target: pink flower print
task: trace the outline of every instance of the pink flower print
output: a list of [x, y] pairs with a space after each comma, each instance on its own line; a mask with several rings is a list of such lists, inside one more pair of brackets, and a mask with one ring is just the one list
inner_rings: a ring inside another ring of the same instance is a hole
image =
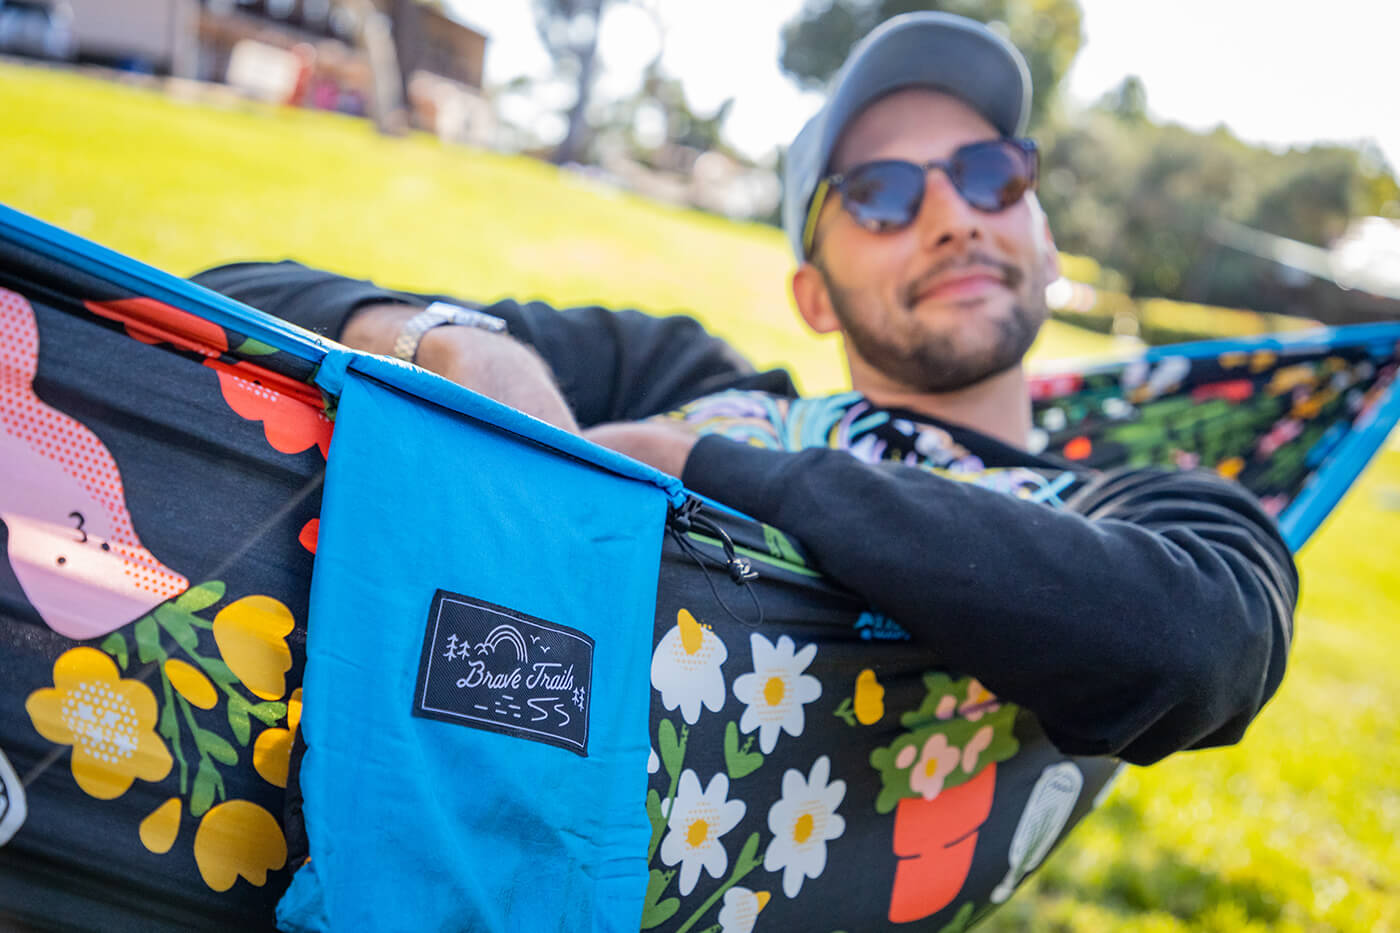
[[994, 731], [991, 725], [987, 725], [978, 730], [968, 742], [962, 753], [961, 760], [963, 770], [969, 774], [975, 773], [978, 757], [992, 743]]
[[[909, 778], [911, 789], [927, 800], [935, 798], [942, 790], [946, 778], [960, 762], [962, 756], [958, 747], [950, 746], [945, 735], [935, 733], [930, 737], [923, 747], [921, 756], [914, 766]], [[907, 757], [902, 752], [899, 761]]]
[[945, 695], [941, 698], [936, 710], [936, 715], [939, 720], [946, 720], [951, 718], [956, 710], [958, 705], [956, 698], [952, 694]]
[[188, 581], [144, 547], [133, 525], [118, 465], [101, 439], [87, 427], [41, 400], [33, 390], [39, 354], [39, 336], [33, 309], [21, 294], [0, 288], [0, 464], [4, 465], [0, 494], [0, 519], [8, 528], [7, 557], [28, 602], [52, 630], [74, 640], [100, 637], [139, 617], [188, 587]]
[[969, 680], [967, 696], [965, 702], [959, 705], [958, 710], [963, 719], [974, 722], [986, 715], [999, 709], [1000, 705], [993, 694], [984, 687], [976, 678]]

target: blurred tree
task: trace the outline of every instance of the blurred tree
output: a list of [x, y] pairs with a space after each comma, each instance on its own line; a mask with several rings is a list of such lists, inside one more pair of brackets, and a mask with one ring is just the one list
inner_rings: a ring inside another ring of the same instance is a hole
[[1135, 294], [1327, 317], [1349, 298], [1328, 283], [1312, 284], [1272, 263], [1219, 244], [1209, 231], [1220, 218], [1318, 246], [1328, 246], [1353, 218], [1393, 210], [1400, 196], [1393, 174], [1374, 153], [1329, 144], [1278, 152], [1241, 142], [1223, 127], [1204, 133], [1150, 122], [1143, 87], [1131, 77], [1087, 111], [1069, 119], [1058, 113], [1043, 126], [1041, 199], [1063, 250], [1092, 256], [1125, 277], [1115, 285]]
[[1147, 97], [1145, 85], [1137, 75], [1129, 75], [1122, 80], [1119, 85], [1105, 94], [1097, 106], [1111, 113], [1121, 121], [1127, 123], [1142, 123], [1148, 119], [1147, 108]]
[[[723, 126], [734, 103], [734, 98], [725, 99], [708, 117], [693, 109], [686, 95], [682, 81], [667, 74], [661, 64], [668, 37], [668, 25], [660, 10], [657, 0], [629, 0], [649, 16], [657, 36], [656, 51], [643, 71], [642, 79], [636, 91], [628, 97], [612, 102], [597, 124], [599, 129], [606, 128], [624, 135], [634, 155], [647, 162], [660, 146], [679, 145], [702, 151], [720, 151], [732, 157], [739, 156], [723, 139]], [[654, 131], [647, 139], [639, 131], [640, 115], [645, 112], [652, 118]]]
[[1359, 203], [1363, 190], [1358, 153], [1353, 149], [1320, 145], [1286, 161], [1287, 167], [1281, 171], [1277, 180], [1261, 197], [1252, 214], [1250, 224], [1264, 230], [1324, 247], [1343, 233], [1348, 221], [1363, 206]]
[[1077, 0], [937, 0], [923, 3], [916, 0], [808, 0], [806, 6], [783, 29], [780, 65], [787, 74], [805, 86], [822, 86], [842, 64], [853, 44], [886, 19], [909, 11], [931, 9], [962, 15], [1001, 27], [1009, 39], [1026, 55], [1035, 91], [1032, 104], [1032, 127], [1038, 126], [1049, 111], [1058, 85], [1082, 44], [1081, 15]]
[[536, 28], [540, 38], [560, 72], [570, 78], [575, 88], [575, 98], [567, 116], [567, 129], [564, 137], [552, 154], [551, 161], [557, 164], [579, 161], [587, 144], [588, 128], [586, 116], [598, 63], [597, 54], [599, 28], [604, 6], [611, 0], [532, 0]]
[[687, 100], [682, 82], [664, 73], [660, 67], [659, 56], [646, 69], [640, 86], [633, 96], [618, 103], [609, 122], [635, 131], [638, 112], [649, 109], [658, 120], [659, 130], [651, 140], [642, 140], [633, 132], [632, 142], [639, 153], [645, 156], [645, 151], [666, 144], [686, 146], [701, 151], [716, 150], [735, 155], [723, 139], [723, 126], [734, 103], [734, 98], [725, 99], [713, 113], [707, 116], [695, 111]]

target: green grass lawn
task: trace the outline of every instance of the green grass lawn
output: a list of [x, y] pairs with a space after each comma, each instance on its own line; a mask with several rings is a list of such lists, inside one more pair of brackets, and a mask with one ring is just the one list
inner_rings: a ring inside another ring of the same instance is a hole
[[[842, 387], [845, 377], [836, 343], [807, 336], [785, 291], [792, 260], [781, 234], [767, 227], [736, 224], [620, 194], [536, 162], [441, 145], [430, 138], [382, 139], [360, 120], [256, 106], [189, 103], [62, 73], [0, 65], [0, 201], [180, 275], [233, 259], [290, 257], [387, 284], [485, 299], [503, 295], [693, 312], [763, 365], [790, 365], [812, 392]], [[1393, 441], [1302, 555], [1304, 587], [1292, 664], [1281, 692], [1238, 748], [1180, 755], [1151, 769], [1129, 769], [1109, 800], [985, 928], [1001, 930], [1400, 930], [1400, 735], [1400, 640], [1394, 627], [1400, 620], [1400, 447]], [[1113, 346], [1106, 338], [1052, 322], [1036, 349], [1037, 360], [1101, 353]]]

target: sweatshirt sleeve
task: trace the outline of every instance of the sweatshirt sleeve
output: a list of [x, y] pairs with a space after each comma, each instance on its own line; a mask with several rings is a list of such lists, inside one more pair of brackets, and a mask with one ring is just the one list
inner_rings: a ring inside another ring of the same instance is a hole
[[942, 665], [978, 677], [992, 692], [1035, 712], [1053, 743], [1069, 755], [1116, 755], [1135, 764], [1151, 763], [1177, 750], [1233, 743], [1280, 684], [1290, 647], [1298, 581], [1293, 561], [1272, 520], [1245, 490], [1209, 474], [1136, 470], [1109, 474], [1091, 482], [1062, 510], [896, 464], [868, 465], [841, 451], [818, 449], [783, 454], [708, 435], [698, 442], [684, 470], [685, 485], [797, 536], [822, 570], [904, 626]]
[[614, 311], [597, 306], [557, 309], [543, 303], [506, 300], [484, 305], [446, 296], [395, 291], [287, 261], [272, 263], [240, 263], [216, 267], [194, 276], [195, 282], [322, 335], [338, 340], [352, 312], [367, 304], [398, 303], [421, 307], [438, 300], [480, 309], [505, 320], [511, 336], [534, 347], [546, 361], [581, 427], [611, 421], [632, 421], [669, 411], [695, 398], [730, 388], [752, 389], [792, 396], [796, 391], [786, 371], [758, 372], [724, 340], [709, 334], [700, 323], [686, 316], [655, 317], [635, 310]]

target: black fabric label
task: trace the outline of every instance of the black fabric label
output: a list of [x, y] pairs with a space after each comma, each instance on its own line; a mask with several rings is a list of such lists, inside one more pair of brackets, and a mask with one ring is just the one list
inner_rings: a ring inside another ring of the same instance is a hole
[[451, 722], [563, 747], [587, 757], [594, 641], [576, 630], [466, 596], [438, 589], [429, 612], [412, 711], [414, 715]]

